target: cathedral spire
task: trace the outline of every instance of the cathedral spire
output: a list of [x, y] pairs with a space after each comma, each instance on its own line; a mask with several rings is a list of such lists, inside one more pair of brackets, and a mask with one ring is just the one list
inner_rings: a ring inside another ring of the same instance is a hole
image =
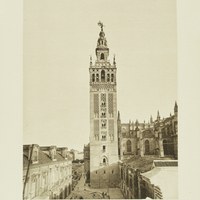
[[176, 101], [175, 100], [174, 113], [177, 113], [178, 111], [178, 106]]
[[157, 116], [157, 120], [160, 121], [160, 116], [159, 111], [158, 109]]

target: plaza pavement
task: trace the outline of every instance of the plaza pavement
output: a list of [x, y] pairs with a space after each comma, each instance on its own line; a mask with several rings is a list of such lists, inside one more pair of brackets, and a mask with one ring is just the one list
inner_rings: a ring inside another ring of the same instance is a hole
[[85, 180], [84, 176], [81, 176], [81, 178], [76, 186], [72, 192], [67, 198], [67, 199], [74, 198], [78, 198], [78, 200], [81, 196], [85, 199], [97, 199], [102, 198], [102, 192], [107, 192], [109, 195], [111, 200], [112, 199], [124, 199], [124, 198], [119, 188], [104, 188], [98, 189], [90, 188], [89, 186], [85, 185]]

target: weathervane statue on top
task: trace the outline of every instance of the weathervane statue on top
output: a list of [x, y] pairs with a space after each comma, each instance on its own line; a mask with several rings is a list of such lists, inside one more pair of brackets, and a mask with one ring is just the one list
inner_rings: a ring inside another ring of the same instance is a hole
[[101, 28], [101, 31], [103, 31], [103, 27], [105, 27], [105, 25], [100, 21], [99, 20], [98, 24]]

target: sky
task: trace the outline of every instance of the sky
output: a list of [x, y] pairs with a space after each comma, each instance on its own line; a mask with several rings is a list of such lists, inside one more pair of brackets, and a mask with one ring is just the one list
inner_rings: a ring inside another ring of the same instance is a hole
[[115, 53], [117, 68], [117, 107], [120, 112], [122, 123], [131, 120], [148, 121], [151, 115], [155, 120], [158, 109], [162, 118], [173, 112], [174, 103], [177, 99], [177, 43], [176, 0], [109, 0], [89, 0], [85, 1], [71, 0], [30, 0], [24, 2], [24, 22], [23, 45], [23, 86], [24, 94], [23, 103], [24, 107], [23, 111], [24, 119], [23, 144], [35, 143], [41, 145], [54, 145], [83, 150], [83, 145], [89, 143], [89, 131], [90, 127], [89, 114], [89, 58], [90, 54], [95, 62], [95, 50], [100, 29], [97, 24], [100, 19], [105, 25], [104, 30], [110, 51], [110, 61]]

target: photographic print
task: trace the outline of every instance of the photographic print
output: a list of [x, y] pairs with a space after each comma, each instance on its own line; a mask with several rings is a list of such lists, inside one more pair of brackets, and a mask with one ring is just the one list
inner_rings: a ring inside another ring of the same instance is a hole
[[177, 89], [177, 15], [176, 0], [89, 0], [85, 1], [71, 0], [24, 0], [23, 33], [23, 167], [23, 184], [22, 199], [26, 200], [37, 199], [178, 199], [178, 112]]

